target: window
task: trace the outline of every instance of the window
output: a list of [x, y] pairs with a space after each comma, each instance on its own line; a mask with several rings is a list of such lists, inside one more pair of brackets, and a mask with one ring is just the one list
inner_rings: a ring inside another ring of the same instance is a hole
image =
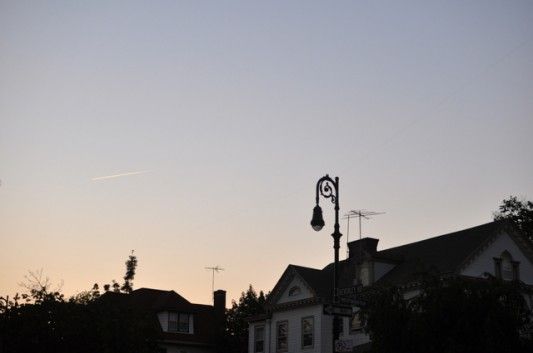
[[296, 296], [300, 294], [301, 294], [301, 290], [300, 287], [296, 286], [292, 287], [289, 291], [289, 297]]
[[506, 280], [510, 280], [514, 279], [513, 272], [513, 263], [511, 254], [507, 251], [504, 251], [501, 255], [501, 269], [502, 279]]
[[280, 321], [282, 322], [277, 322], [276, 329], [276, 350], [279, 352], [284, 352], [288, 350], [288, 322], [286, 321]]
[[263, 353], [264, 351], [264, 326], [255, 326], [254, 331], [254, 353]]
[[358, 308], [354, 308], [354, 311], [350, 321], [350, 331], [353, 332], [360, 330], [361, 330], [361, 322], [359, 318], [359, 310]]
[[306, 318], [302, 318], [302, 323], [301, 327], [302, 331], [302, 345], [301, 343], [302, 348], [312, 348], [314, 344], [314, 317], [304, 317]]
[[190, 326], [189, 322], [190, 318], [190, 315], [185, 313], [169, 312], [168, 319], [168, 332], [190, 333]]
[[501, 259], [499, 258], [494, 258], [495, 276], [496, 278], [501, 279]]
[[171, 332], [178, 332], [178, 322], [179, 314], [174, 312], [169, 312], [168, 323], [168, 331]]
[[500, 258], [494, 258], [495, 270], [495, 276], [500, 279], [507, 280], [519, 280], [519, 262], [513, 260], [512, 256], [507, 250], [501, 253]]
[[189, 316], [190, 315], [181, 313], [179, 316], [179, 324], [178, 331], [181, 332], [189, 333]]
[[513, 280], [518, 280], [520, 279], [519, 266], [519, 262], [514, 261], [513, 263], [512, 261], [513, 271]]
[[369, 269], [366, 267], [362, 267], [360, 271], [360, 275], [361, 283], [365, 286], [366, 286], [370, 284], [370, 278]]

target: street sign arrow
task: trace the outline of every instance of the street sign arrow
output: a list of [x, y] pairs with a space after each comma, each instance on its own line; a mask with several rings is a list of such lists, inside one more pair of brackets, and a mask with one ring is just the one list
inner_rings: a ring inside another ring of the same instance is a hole
[[324, 305], [324, 309], [323, 311], [325, 315], [344, 316], [348, 317], [352, 317], [353, 313], [352, 307], [351, 306], [327, 304], [328, 305]]

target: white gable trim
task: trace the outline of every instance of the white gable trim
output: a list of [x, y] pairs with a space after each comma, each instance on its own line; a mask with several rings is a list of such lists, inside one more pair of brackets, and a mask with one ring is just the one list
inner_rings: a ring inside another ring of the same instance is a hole
[[514, 261], [519, 261], [520, 280], [527, 284], [533, 285], [533, 263], [527, 255], [527, 250], [524, 250], [520, 244], [515, 241], [514, 237], [510, 236], [507, 232], [501, 232], [484, 246], [482, 250], [477, 252], [476, 256], [470, 259], [460, 270], [461, 275], [473, 277], [484, 277], [484, 273], [495, 274], [494, 258], [500, 258], [504, 251], [508, 251], [512, 256]]
[[290, 290], [292, 284], [294, 283], [295, 279], [302, 284], [301, 288], [310, 294], [306, 297], [301, 297], [295, 300], [304, 299], [316, 297], [316, 294], [312, 287], [302, 278], [294, 268], [290, 267], [284, 273], [276, 285], [273, 291], [273, 296], [272, 296], [269, 305], [275, 305], [279, 303], [284, 303], [289, 301], [284, 301], [280, 302], [285, 294]]
[[[281, 292], [281, 294], [275, 304], [281, 304], [289, 302], [312, 298], [314, 297], [314, 294], [307, 284], [299, 275], [295, 275], [286, 287], [284, 291]], [[296, 287], [300, 289], [300, 293], [295, 295], [291, 295], [290, 291]]]

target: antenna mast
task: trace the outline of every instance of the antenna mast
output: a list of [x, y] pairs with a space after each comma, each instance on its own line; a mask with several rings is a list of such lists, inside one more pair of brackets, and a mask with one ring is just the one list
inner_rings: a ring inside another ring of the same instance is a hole
[[384, 212], [378, 212], [370, 211], [363, 209], [359, 209], [361, 210], [351, 210], [347, 213], [344, 215], [343, 219], [347, 219], [347, 235], [346, 239], [347, 247], [347, 258], [349, 255], [348, 243], [349, 241], [349, 232], [350, 218], [358, 217], [359, 221], [359, 240], [361, 239], [362, 235], [362, 219], [370, 219], [372, 215], [373, 216], [384, 214], [386, 213]]
[[205, 267], [206, 270], [211, 270], [212, 272], [212, 293], [214, 293], [214, 284], [215, 272], [217, 273], [221, 271], [224, 271], [224, 269], [217, 265], [213, 267]]

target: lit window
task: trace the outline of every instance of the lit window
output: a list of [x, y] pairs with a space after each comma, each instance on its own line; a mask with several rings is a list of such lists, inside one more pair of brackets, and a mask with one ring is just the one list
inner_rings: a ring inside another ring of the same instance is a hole
[[263, 353], [264, 351], [264, 326], [255, 326], [254, 335], [254, 352], [257, 353]]
[[350, 331], [352, 332], [360, 330], [362, 328], [361, 326], [361, 322], [359, 318], [359, 311], [358, 309], [354, 309], [354, 311], [350, 321]]
[[306, 318], [302, 318], [302, 348], [312, 348], [314, 344], [314, 317], [304, 317]]
[[279, 352], [284, 352], [288, 350], [288, 323], [287, 321], [277, 322], [276, 333], [276, 350]]
[[290, 297], [299, 295], [300, 293], [301, 295], [301, 291], [300, 287], [296, 286], [292, 287], [289, 291], [289, 295]]

